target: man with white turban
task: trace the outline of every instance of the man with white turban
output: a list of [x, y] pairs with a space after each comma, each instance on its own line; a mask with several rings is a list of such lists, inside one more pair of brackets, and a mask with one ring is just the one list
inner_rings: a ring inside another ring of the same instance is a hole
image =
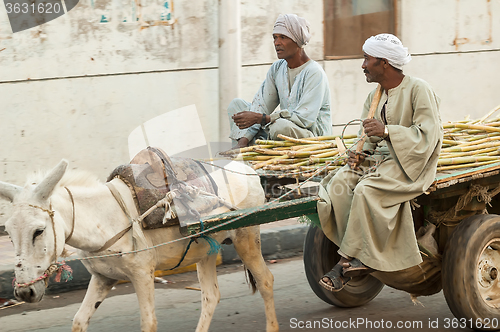
[[[231, 130], [230, 137], [238, 148], [245, 147], [254, 143], [256, 139], [278, 139], [278, 134], [299, 138], [327, 135], [331, 135], [332, 127], [330, 109], [330, 92], [326, 74], [320, 65], [309, 58], [305, 52], [304, 46], [310, 41], [309, 24], [305, 19], [293, 14], [279, 15], [274, 27], [273, 34], [275, 49], [279, 60], [272, 64], [265, 79], [251, 103], [239, 98], [233, 100], [228, 107], [228, 112]], [[281, 109], [276, 109], [279, 104]]]
[[324, 179], [320, 186], [318, 210], [323, 232], [339, 247], [338, 253], [341, 258], [335, 267], [318, 282], [329, 291], [340, 291], [351, 278], [376, 271], [400, 271], [422, 263], [416, 239], [409, 201], [425, 192], [434, 180], [442, 139], [442, 128], [439, 113], [439, 99], [428, 83], [420, 79], [404, 75], [401, 68], [412, 59], [407, 49], [395, 35], [381, 34], [370, 38], [363, 44], [364, 60], [362, 66], [367, 82], [378, 82], [383, 90], [373, 118], [367, 118], [369, 109], [375, 94], [375, 90], [370, 93], [364, 105], [362, 126], [367, 137], [361, 154], [350, 153], [347, 165]]

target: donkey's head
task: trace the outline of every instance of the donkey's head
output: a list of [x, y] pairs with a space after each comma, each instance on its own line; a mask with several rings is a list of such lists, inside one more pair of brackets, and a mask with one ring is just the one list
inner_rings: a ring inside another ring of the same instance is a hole
[[16, 280], [14, 294], [16, 298], [28, 302], [37, 302], [41, 300], [45, 291], [45, 279], [40, 278], [57, 258], [56, 247], [59, 252], [64, 244], [64, 239], [57, 239], [56, 233], [61, 234], [60, 226], [54, 225], [54, 214], [52, 210], [50, 197], [66, 170], [68, 163], [63, 159], [57, 166], [48, 173], [39, 181], [28, 183], [23, 187], [0, 182], [0, 197], [13, 202], [13, 213], [4, 225], [11, 238], [15, 252], [15, 272]]

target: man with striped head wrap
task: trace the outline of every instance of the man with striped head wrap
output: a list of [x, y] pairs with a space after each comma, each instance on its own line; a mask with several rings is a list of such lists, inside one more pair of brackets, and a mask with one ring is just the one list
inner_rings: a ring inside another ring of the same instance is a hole
[[[417, 244], [409, 201], [423, 194], [434, 180], [442, 141], [442, 130], [439, 112], [439, 99], [429, 84], [421, 79], [404, 75], [402, 69], [412, 58], [397, 36], [389, 34], [380, 34], [367, 39], [363, 46], [364, 58], [362, 68], [368, 82], [379, 82], [380, 99], [375, 99], [375, 90], [371, 92], [365, 102], [362, 116], [364, 133], [367, 137], [361, 154], [350, 152], [348, 164], [335, 173], [331, 173], [322, 181], [319, 193], [318, 212], [324, 234], [339, 247], [337, 265], [318, 282], [332, 292], [340, 291], [352, 277], [377, 271], [394, 272], [417, 267], [422, 261]], [[376, 107], [373, 118], [368, 117], [370, 107], [374, 98]], [[360, 129], [360, 140], [363, 133]]]
[[[309, 41], [311, 37], [307, 20], [294, 14], [279, 15], [275, 23], [273, 31], [274, 44], [278, 59], [269, 70], [266, 78], [251, 103], [241, 99], [235, 99], [229, 104], [228, 111], [231, 131], [230, 138], [236, 143], [236, 147], [244, 147], [254, 143], [256, 139], [266, 139], [277, 140], [279, 134], [296, 138], [330, 135], [332, 128], [330, 109], [330, 92], [326, 74], [321, 66], [307, 56], [304, 47]], [[276, 109], [279, 104], [281, 109]]]

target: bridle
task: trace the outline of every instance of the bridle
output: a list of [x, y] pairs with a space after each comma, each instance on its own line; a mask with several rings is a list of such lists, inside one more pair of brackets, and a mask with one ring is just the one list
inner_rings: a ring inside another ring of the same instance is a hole
[[[39, 277], [29, 282], [20, 284], [13, 280], [16, 287], [28, 287], [41, 280], [45, 280], [46, 287], [48, 284], [48, 278], [56, 272], [61, 272], [62, 270], [71, 271], [70, 267], [66, 265], [64, 261], [58, 262], [57, 259], [57, 240], [55, 228], [54, 215], [55, 211], [52, 210], [51, 202], [49, 205], [49, 210], [38, 205], [26, 204], [30, 207], [41, 210], [47, 213], [51, 220], [54, 236], [54, 254], [52, 258], [53, 263], [49, 265], [45, 272]], [[94, 252], [99, 252], [105, 250], [110, 247], [125, 235], [132, 228], [132, 224], [107, 241], [103, 246]], [[66, 187], [64, 187], [70, 197], [72, 205], [72, 227], [69, 235], [65, 240], [65, 245], [70, 240], [73, 235], [75, 226], [75, 205], [74, 198], [70, 190]], [[130, 219], [129, 215], [126, 211], [126, 216]], [[116, 197], [110, 187], [112, 194]]]
[[[43, 274], [39, 277], [29, 282], [25, 283], [17, 283], [14, 278], [14, 283], [16, 287], [28, 287], [32, 285], [41, 280], [45, 280], [46, 287], [48, 284], [48, 278], [57, 271], [61, 269], [65, 265], [64, 261], [59, 263], [57, 260], [57, 240], [55, 227], [54, 216], [55, 211], [51, 209], [53, 208], [50, 202], [49, 205], [49, 209], [36, 205], [31, 204], [27, 204], [29, 207], [41, 210], [49, 215], [52, 225], [53, 232], [54, 238], [54, 253], [52, 258], [52, 262]], [[71, 238], [73, 234], [75, 225], [75, 210], [74, 199], [72, 194], [70, 190], [66, 187], [64, 187], [69, 194], [72, 205], [72, 227], [69, 236], [65, 240], [66, 244]]]

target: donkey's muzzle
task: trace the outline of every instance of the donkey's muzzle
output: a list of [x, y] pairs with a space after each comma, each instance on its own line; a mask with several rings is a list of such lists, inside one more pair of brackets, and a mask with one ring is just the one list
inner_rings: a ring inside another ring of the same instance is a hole
[[35, 303], [41, 301], [45, 292], [45, 285], [44, 281], [41, 281], [27, 287], [15, 287], [14, 291], [14, 295], [17, 300], [23, 301], [29, 303]]

